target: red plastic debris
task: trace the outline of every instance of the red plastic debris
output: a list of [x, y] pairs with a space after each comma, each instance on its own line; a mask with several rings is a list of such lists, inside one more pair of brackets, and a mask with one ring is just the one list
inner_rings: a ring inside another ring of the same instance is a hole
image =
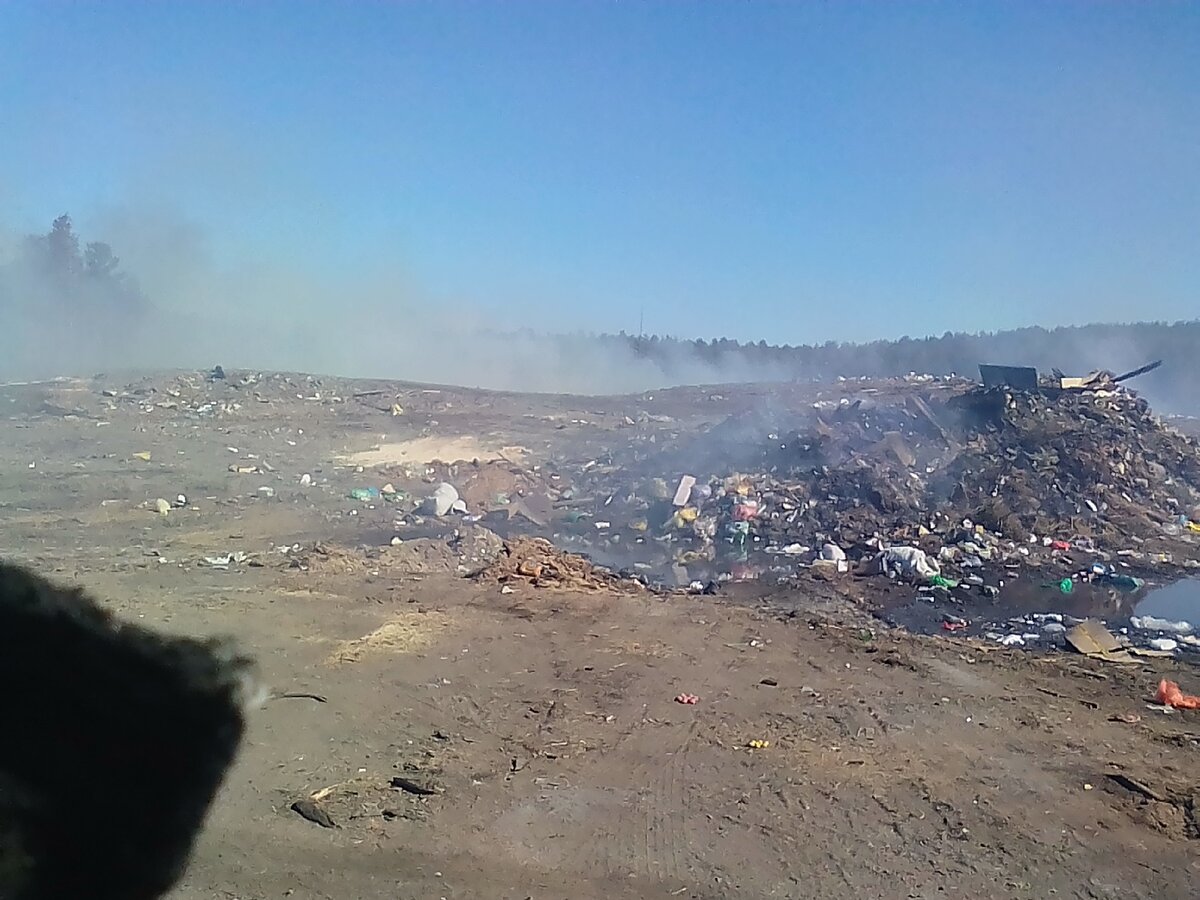
[[1159, 683], [1156, 698], [1158, 703], [1179, 709], [1200, 709], [1200, 697], [1193, 695], [1184, 695], [1177, 683], [1163, 678]]
[[942, 623], [943, 630], [950, 632], [956, 632], [968, 627], [968, 623], [962, 622], [951, 622], [947, 621]]
[[1068, 541], [1056, 540], [1049, 544], [1052, 550], [1067, 552], [1071, 549], [1071, 545]]
[[675, 696], [674, 700], [678, 703], [688, 705], [694, 705], [698, 703], [699, 697], [695, 695], [686, 693]]
[[757, 500], [743, 500], [734, 506], [732, 513], [734, 521], [741, 522], [748, 522], [758, 517], [760, 513], [760, 508]]

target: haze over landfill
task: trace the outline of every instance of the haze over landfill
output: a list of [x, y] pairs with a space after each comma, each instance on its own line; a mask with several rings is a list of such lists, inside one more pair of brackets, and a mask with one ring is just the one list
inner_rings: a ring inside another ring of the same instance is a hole
[[[106, 241], [144, 291], [150, 309], [84, 343], [15, 313], [11, 286], [4, 302], [4, 357], [42, 374], [62, 361], [88, 366], [234, 365], [542, 390], [606, 391], [652, 387], [655, 381], [699, 382], [787, 375], [764, 363], [679, 363], [668, 377], [608, 345], [553, 349], [527, 335], [639, 333], [802, 345], [1076, 324], [1194, 319], [1200, 216], [1192, 153], [1200, 137], [1195, 11], [1186, 6], [986, 4], [975, 10], [924, 6], [707, 6], [518, 5], [462, 11], [438, 4], [396, 4], [356, 17], [330, 5], [259, 3], [251, 10], [79, 8], [68, 18], [54, 4], [8, 4], [0, 15], [5, 133], [21, 136], [0, 146], [0, 253], [12, 264], [26, 234], [42, 234], [66, 212], [85, 241]], [[1081, 368], [1134, 365], [1137, 337], [1064, 335], [1043, 342]], [[106, 309], [78, 323], [81, 332], [119, 314]]]
[[982, 897], [1192, 898], [1200, 827], [1200, 352], [1200, 174], [1200, 6], [1171, 3], [281, 3], [11, 3], [0, 7], [0, 661], [16, 690], [3, 710], [14, 739], [0, 753], [0, 898], [111, 900], [533, 898]]

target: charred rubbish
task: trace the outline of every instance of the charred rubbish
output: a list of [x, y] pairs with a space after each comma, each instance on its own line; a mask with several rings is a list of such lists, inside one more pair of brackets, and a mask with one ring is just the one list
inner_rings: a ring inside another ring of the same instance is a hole
[[754, 410], [732, 416], [700, 433], [615, 445], [602, 457], [558, 459], [551, 474], [543, 470], [542, 515], [534, 519], [510, 509], [483, 514], [500, 529], [538, 533], [613, 568], [642, 571], [652, 579], [682, 588], [715, 581], [822, 579], [870, 602], [881, 594], [928, 598], [932, 603], [992, 605], [999, 613], [1014, 590], [1042, 599], [1020, 606], [1059, 606], [1078, 585], [1080, 597], [1126, 617], [1146, 577], [1168, 580], [1197, 564], [1193, 559], [1200, 515], [1200, 445], [1159, 421], [1143, 398], [1105, 378], [1100, 389], [1022, 391], [945, 382], [893, 391], [866, 386], [851, 395], [802, 408]]

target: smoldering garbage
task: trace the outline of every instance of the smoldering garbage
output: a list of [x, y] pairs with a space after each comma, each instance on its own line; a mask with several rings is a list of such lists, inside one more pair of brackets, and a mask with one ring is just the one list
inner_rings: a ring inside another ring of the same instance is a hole
[[1005, 586], [1019, 579], [1057, 597], [1081, 586], [1136, 596], [1146, 575], [1181, 571], [1189, 562], [1196, 532], [1187, 526], [1200, 516], [1200, 445], [1161, 422], [1136, 393], [1105, 381], [1099, 389], [1026, 392], [959, 381], [868, 383], [838, 400], [785, 408], [750, 408], [697, 433], [675, 433], [668, 423], [643, 422], [638, 435], [575, 455], [567, 447], [540, 473], [526, 473], [523, 503], [544, 496], [541, 521], [498, 512], [504, 534], [537, 534], [609, 568], [681, 588], [730, 580], [795, 578], [816, 570], [885, 575], [951, 602], [972, 595], [993, 603]]
[[[1089, 588], [1137, 596], [1146, 578], [1165, 580], [1190, 565], [1200, 533], [1200, 458], [1198, 443], [1162, 423], [1138, 395], [1113, 378], [1082, 378], [1079, 389], [986, 387], [964, 379], [912, 377], [905, 379], [848, 381], [831, 387], [780, 386], [745, 396], [744, 407], [698, 428], [660, 415], [632, 412], [618, 428], [568, 429], [534, 457], [427, 466], [421, 474], [381, 469], [379, 483], [392, 479], [412, 493], [369, 490], [365, 502], [386, 501], [401, 536], [477, 522], [508, 540], [540, 536], [615, 573], [680, 588], [751, 579], [784, 580], [812, 573], [839, 583], [888, 571], [899, 592], [906, 582], [927, 596], [956, 601], [969, 595], [990, 602], [1019, 579], [1059, 598], [1085, 599]], [[238, 415], [238, 404], [297, 402], [332, 408], [351, 402], [389, 416], [395, 389], [362, 392], [308, 376], [275, 376], [230, 372], [218, 383], [182, 375], [169, 385], [141, 384], [103, 394], [100, 404], [198, 419]], [[434, 401], [418, 391], [402, 395], [411, 419], [423, 408], [433, 428]]]

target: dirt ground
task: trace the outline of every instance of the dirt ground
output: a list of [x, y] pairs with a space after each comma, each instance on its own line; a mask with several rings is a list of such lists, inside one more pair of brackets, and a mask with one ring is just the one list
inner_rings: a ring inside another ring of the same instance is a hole
[[[1199, 712], [1163, 713], [1146, 705], [1163, 673], [1200, 691], [1200, 673], [1168, 660], [1125, 666], [908, 635], [803, 596], [696, 596], [567, 591], [465, 578], [450, 564], [421, 566], [387, 552], [389, 510], [345, 499], [366, 475], [344, 464], [347, 455], [431, 435], [541, 453], [563, 433], [619, 427], [621, 403], [389, 389], [372, 407], [297, 384], [218, 415], [170, 406], [120, 404], [88, 384], [0, 388], [0, 543], [6, 555], [87, 587], [126, 617], [177, 632], [233, 634], [253, 652], [273, 690], [321, 697], [275, 697], [252, 716], [247, 739], [174, 900], [298, 898], [455, 898], [996, 897], [1192, 897], [1200, 874]], [[335, 827], [317, 825], [291, 810], [295, 801], [313, 798]], [[189, 504], [161, 515], [155, 500], [180, 494]], [[325, 542], [326, 555], [297, 557], [291, 546]], [[222, 555], [248, 554], [225, 567]]]

